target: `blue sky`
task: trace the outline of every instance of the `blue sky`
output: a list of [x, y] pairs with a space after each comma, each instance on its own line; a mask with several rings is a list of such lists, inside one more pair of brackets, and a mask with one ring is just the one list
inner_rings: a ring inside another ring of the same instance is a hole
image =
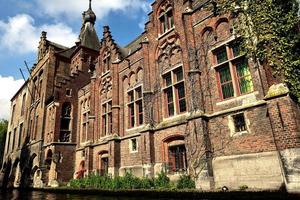
[[[88, 0], [0, 0], [0, 118], [7, 118], [9, 114], [10, 99], [23, 82], [19, 68], [21, 68], [27, 79], [28, 73], [23, 62], [26, 60], [30, 68], [36, 61], [36, 52], [41, 31], [45, 30], [49, 40], [71, 47], [74, 43], [79, 34], [82, 21], [81, 17], [82, 12], [88, 9]], [[118, 44], [122, 46], [127, 44], [144, 31], [144, 24], [148, 19], [148, 12], [150, 12], [150, 5], [154, 0], [92, 0], [92, 7], [97, 17], [96, 28], [99, 38], [102, 38], [103, 25], [109, 25], [114, 39]]]

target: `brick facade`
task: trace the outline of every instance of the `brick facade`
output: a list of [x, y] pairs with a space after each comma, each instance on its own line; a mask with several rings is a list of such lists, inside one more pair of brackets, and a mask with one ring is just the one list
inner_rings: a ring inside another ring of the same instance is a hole
[[[237, 188], [242, 185], [267, 189], [279, 188], [283, 182], [290, 190], [299, 190], [298, 171], [300, 151], [300, 116], [299, 105], [289, 95], [287, 88], [272, 76], [268, 67], [236, 53], [235, 45], [239, 38], [235, 36], [230, 16], [217, 17], [205, 7], [210, 1], [168, 0], [158, 0], [153, 2], [149, 20], [145, 25], [145, 32], [125, 47], [120, 47], [114, 40], [108, 26], [104, 27], [102, 39], [100, 43], [94, 29], [95, 18], [91, 8], [84, 13], [80, 39], [73, 48], [67, 48], [47, 40], [46, 33], [42, 32], [37, 63], [32, 69], [29, 79], [12, 99], [12, 116], [9, 125], [4, 161], [2, 169], [2, 182], [8, 182], [17, 187], [31, 185], [35, 187], [52, 186], [93, 173], [106, 173], [117, 176], [130, 171], [137, 176], [153, 176], [164, 170], [174, 181], [182, 174], [191, 174], [196, 181], [198, 188], [211, 189], [226, 185], [232, 188]], [[274, 169], [264, 169], [263, 159], [274, 163]], [[226, 174], [227, 169], [232, 171], [235, 181], [230, 181], [230, 173]], [[17, 146], [17, 135], [21, 136], [21, 147]], [[13, 175], [20, 168], [23, 176]], [[21, 122], [24, 129], [18, 135]], [[22, 101], [26, 105], [22, 114]], [[265, 181], [261, 180], [260, 176], [266, 176]], [[227, 78], [221, 78], [226, 71]]]

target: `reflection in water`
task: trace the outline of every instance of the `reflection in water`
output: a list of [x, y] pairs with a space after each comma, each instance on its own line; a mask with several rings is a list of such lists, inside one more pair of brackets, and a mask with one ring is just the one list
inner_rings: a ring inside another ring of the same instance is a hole
[[[70, 194], [59, 194], [49, 193], [38, 191], [23, 191], [13, 190], [11, 191], [0, 191], [0, 200], [51, 200], [140, 200], [141, 198], [118, 197], [106, 197], [95, 195], [90, 195]], [[146, 200], [150, 200], [152, 199], [148, 199]], [[158, 200], [157, 197], [156, 200]]]

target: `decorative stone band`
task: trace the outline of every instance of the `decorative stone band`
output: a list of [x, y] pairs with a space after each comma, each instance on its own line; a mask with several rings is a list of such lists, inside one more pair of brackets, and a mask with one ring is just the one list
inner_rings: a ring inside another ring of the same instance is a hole
[[287, 95], [289, 92], [289, 90], [285, 83], [279, 83], [281, 84], [272, 85], [269, 89], [267, 93], [267, 94], [264, 99], [266, 100], [278, 97]]

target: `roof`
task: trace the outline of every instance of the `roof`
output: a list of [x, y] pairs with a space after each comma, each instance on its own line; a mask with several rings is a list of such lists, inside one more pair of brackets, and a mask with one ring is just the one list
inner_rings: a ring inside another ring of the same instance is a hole
[[76, 50], [76, 46], [74, 46], [68, 49], [57, 52], [58, 55], [68, 58], [72, 58], [71, 57], [75, 51]]
[[47, 40], [47, 43], [50, 45], [60, 49], [65, 49], [63, 50], [68, 49], [69, 49], [69, 48], [60, 44], [58, 44], [54, 42]]
[[121, 48], [120, 49], [121, 53], [126, 57], [130, 55], [134, 52], [138, 50], [141, 46], [141, 44], [139, 44], [143, 41], [143, 37], [144, 35], [142, 34], [140, 35], [135, 39], [127, 45], [125, 47]]
[[94, 50], [99, 51], [100, 47], [100, 43], [96, 32], [92, 23], [88, 22], [87, 21], [84, 25], [83, 23], [83, 27], [81, 32], [80, 35], [81, 46], [83, 46]]

